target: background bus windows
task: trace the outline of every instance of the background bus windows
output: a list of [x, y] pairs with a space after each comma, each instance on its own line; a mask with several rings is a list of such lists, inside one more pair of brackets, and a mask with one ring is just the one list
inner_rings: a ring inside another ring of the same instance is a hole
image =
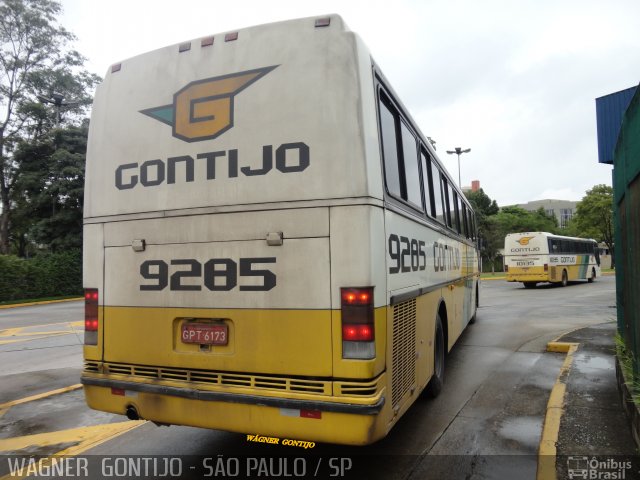
[[405, 122], [401, 122], [401, 130], [404, 171], [405, 171], [406, 189], [407, 194], [405, 199], [421, 210], [423, 209], [420, 180], [420, 175], [416, 139], [404, 123]]
[[395, 117], [383, 101], [379, 101], [380, 123], [383, 151], [385, 176], [387, 188], [390, 193], [401, 197], [400, 175], [398, 158], [397, 153], [397, 145], [395, 123]]
[[423, 184], [423, 190], [425, 210], [429, 216], [434, 217], [435, 215], [433, 204], [433, 196], [431, 192], [432, 178], [432, 174], [430, 170], [430, 162], [427, 161], [427, 157], [423, 150], [420, 154], [422, 172]]

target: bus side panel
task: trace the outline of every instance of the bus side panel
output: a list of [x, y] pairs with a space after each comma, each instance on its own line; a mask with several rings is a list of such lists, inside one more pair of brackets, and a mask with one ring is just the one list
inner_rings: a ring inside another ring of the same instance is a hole
[[[332, 304], [334, 308], [333, 318], [334, 346], [333, 360], [335, 377], [370, 379], [378, 375], [385, 369], [386, 338], [384, 334], [386, 330], [384, 310], [387, 303], [386, 289], [387, 287], [384, 260], [384, 217], [382, 208], [363, 205], [359, 206], [331, 207], [330, 211], [331, 291]], [[341, 305], [340, 291], [341, 287], [369, 287], [374, 286], [375, 328], [376, 357], [372, 360], [348, 360], [342, 358], [341, 323], [340, 309]]]
[[[104, 292], [104, 228], [103, 224], [88, 224], [83, 226], [83, 240], [84, 244], [83, 253], [83, 288], [95, 288], [100, 292]], [[103, 330], [99, 328], [97, 345], [84, 345], [84, 358], [87, 360], [102, 360], [103, 354]], [[104, 300], [103, 296], [99, 296], [99, 301], [101, 305], [98, 310], [99, 318], [99, 325], [103, 325], [103, 309], [102, 304]]]

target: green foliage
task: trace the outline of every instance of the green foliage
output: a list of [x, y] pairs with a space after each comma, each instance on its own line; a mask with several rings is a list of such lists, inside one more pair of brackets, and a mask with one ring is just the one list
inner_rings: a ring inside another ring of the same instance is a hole
[[509, 233], [543, 231], [554, 233], [558, 230], [557, 221], [554, 216], [548, 214], [541, 208], [533, 212], [525, 210], [519, 207], [511, 206], [502, 208], [500, 212], [494, 217], [496, 227], [503, 239]]
[[499, 208], [495, 200], [491, 200], [489, 196], [481, 188], [477, 191], [473, 192], [466, 192], [466, 196], [475, 212], [479, 239], [480, 253], [484, 260], [483, 264], [490, 264], [492, 269], [499, 249], [501, 247], [500, 242], [497, 242], [493, 232], [494, 227], [492, 218], [499, 212]]
[[491, 200], [489, 196], [488, 197], [481, 187], [479, 190], [471, 192], [466, 192], [466, 196], [477, 215], [489, 216], [497, 214], [499, 212], [499, 208], [495, 200]]
[[91, 91], [100, 79], [83, 69], [84, 57], [67, 46], [75, 37], [56, 22], [61, 12], [61, 4], [54, 0], [3, 0], [0, 4], [0, 102], [2, 106], [0, 122], [0, 253], [9, 253], [11, 238], [20, 243], [13, 235], [15, 197], [21, 195], [15, 191], [21, 172], [21, 159], [15, 156], [16, 149], [21, 147], [25, 142], [36, 142], [48, 134], [54, 127], [64, 123], [71, 124], [80, 122], [92, 100]]
[[30, 259], [21, 258], [14, 256], [0, 255], [0, 302], [21, 299], [68, 295], [77, 295], [82, 293], [82, 255], [80, 250], [70, 250], [62, 253], [39, 255]]
[[38, 246], [46, 246], [48, 250], [54, 252], [72, 248], [80, 248], [82, 244], [82, 216], [85, 156], [87, 137], [87, 125], [79, 127], [70, 127], [63, 129], [54, 129], [37, 141], [23, 142], [17, 148], [14, 156], [20, 165], [15, 191], [20, 193], [14, 197], [14, 210], [12, 218], [12, 234], [15, 248], [19, 256], [26, 256]]
[[613, 242], [614, 229], [613, 222], [613, 187], [603, 184], [599, 184], [588, 190], [582, 200], [578, 203], [575, 214], [569, 227], [572, 235], [587, 238], [593, 238], [599, 242], [604, 242], [613, 254], [614, 247]]
[[622, 372], [624, 382], [627, 386], [634, 404], [640, 407], [640, 382], [635, 378], [634, 371], [635, 358], [632, 351], [628, 348], [619, 332], [617, 332], [614, 338], [615, 342], [616, 353]]

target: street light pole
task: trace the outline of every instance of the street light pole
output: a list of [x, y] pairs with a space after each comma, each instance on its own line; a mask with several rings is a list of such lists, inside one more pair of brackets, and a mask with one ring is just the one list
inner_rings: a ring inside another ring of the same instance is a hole
[[61, 111], [63, 107], [73, 107], [79, 105], [79, 101], [74, 101], [64, 102], [64, 97], [61, 93], [55, 92], [50, 96], [53, 98], [48, 98], [44, 96], [40, 95], [37, 96], [40, 101], [44, 103], [48, 103], [53, 105], [56, 110], [56, 120], [55, 124], [58, 128], [61, 121]]
[[455, 147], [455, 150], [452, 151], [450, 150], [447, 151], [448, 154], [457, 154], [458, 162], [459, 183], [459, 187], [462, 188], [461, 180], [460, 165], [460, 158], [461, 154], [470, 152], [472, 150], [469, 148], [463, 150], [461, 147]]

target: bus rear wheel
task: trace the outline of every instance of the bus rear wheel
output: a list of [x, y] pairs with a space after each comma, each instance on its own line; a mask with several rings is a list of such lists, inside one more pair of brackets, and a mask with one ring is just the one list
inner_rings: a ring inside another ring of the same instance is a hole
[[591, 283], [595, 280], [596, 276], [595, 269], [592, 268], [591, 275], [588, 279], [588, 282]]
[[444, 341], [444, 331], [439, 313], [436, 317], [436, 325], [434, 341], [434, 370], [433, 374], [425, 390], [426, 397], [434, 398], [438, 396], [442, 389], [444, 377], [445, 348]]
[[566, 287], [568, 283], [568, 279], [567, 272], [566, 270], [563, 270], [561, 284], [562, 287]]
[[524, 287], [528, 289], [535, 288], [537, 282], [522, 282], [524, 283]]

